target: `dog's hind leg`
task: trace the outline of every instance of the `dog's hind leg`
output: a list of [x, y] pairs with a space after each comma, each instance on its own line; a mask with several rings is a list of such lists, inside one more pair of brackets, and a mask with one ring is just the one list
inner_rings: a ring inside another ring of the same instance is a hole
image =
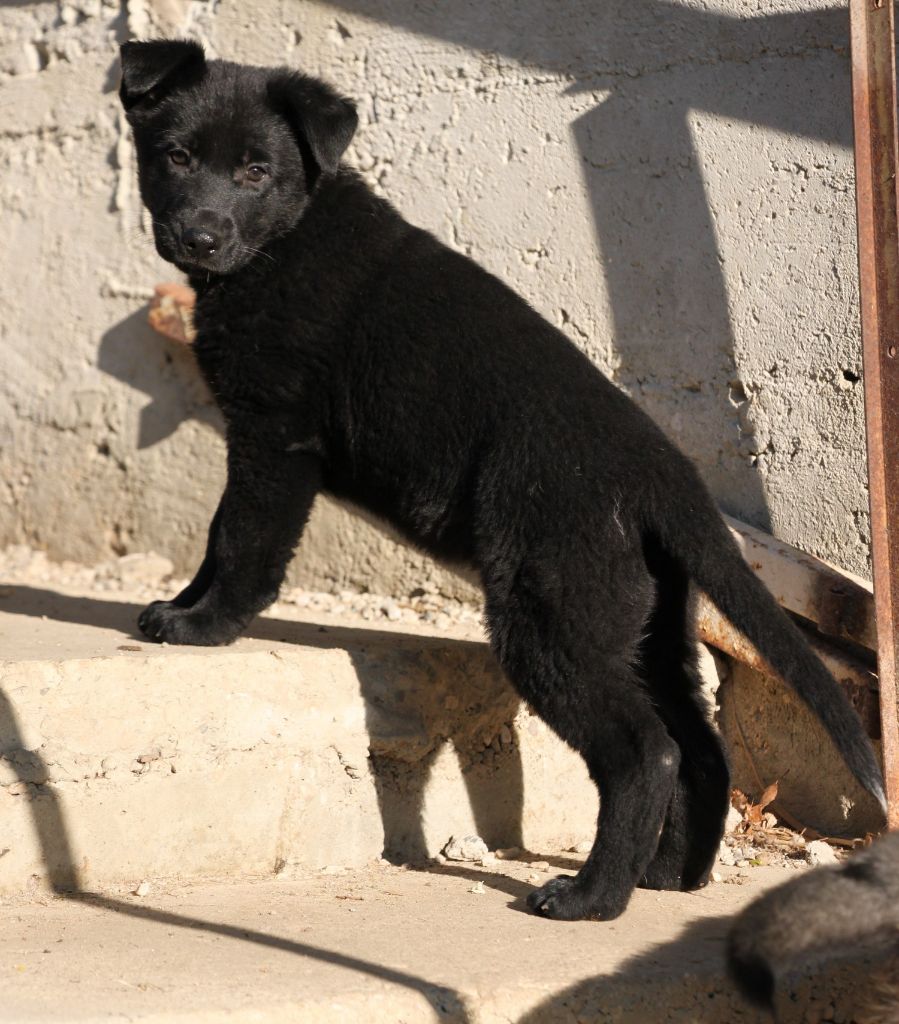
[[642, 886], [655, 889], [692, 890], [705, 884], [714, 865], [729, 803], [729, 772], [721, 740], [711, 723], [702, 699], [688, 578], [671, 560], [649, 553], [648, 562], [656, 578], [656, 603], [640, 653], [639, 670], [657, 711], [681, 751], [676, 785], [656, 854], [641, 881]]
[[621, 914], [653, 857], [678, 774], [680, 751], [655, 711], [631, 662], [651, 601], [651, 583], [642, 564], [636, 562], [617, 578], [627, 583], [601, 595], [575, 571], [579, 583], [566, 588], [559, 573], [530, 565], [519, 568], [510, 587], [487, 586], [487, 614], [494, 648], [509, 679], [535, 712], [565, 741], [580, 753], [601, 793], [598, 833], [589, 857], [577, 875], [554, 879], [531, 894], [528, 906], [549, 917], [569, 920], [585, 918], [612, 919]]

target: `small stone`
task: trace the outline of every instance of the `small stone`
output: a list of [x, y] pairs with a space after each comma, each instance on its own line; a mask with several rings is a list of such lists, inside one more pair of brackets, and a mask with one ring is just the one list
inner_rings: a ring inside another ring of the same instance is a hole
[[469, 889], [469, 893], [476, 894], [484, 894], [486, 890], [483, 882], [478, 881]]
[[719, 850], [718, 859], [721, 864], [725, 866], [733, 866], [736, 862], [733, 851], [725, 844], [721, 843]]
[[481, 837], [470, 835], [461, 837], [451, 837], [442, 852], [448, 860], [466, 862], [478, 862], [489, 852], [487, 845]]
[[497, 864], [497, 858], [495, 854], [489, 851], [486, 855], [481, 858], [480, 862], [481, 866], [491, 866]]
[[806, 850], [806, 860], [812, 866], [819, 866], [835, 864], [839, 861], [835, 852], [831, 846], [822, 840], [817, 840], [807, 844]]
[[496, 857], [501, 860], [515, 860], [521, 855], [522, 851], [520, 847], [499, 848], [495, 852]]
[[714, 883], [722, 883], [723, 877], [718, 871], [713, 871], [710, 876], [711, 881]]
[[387, 599], [381, 603], [381, 613], [390, 621], [398, 621], [402, 616], [402, 612], [397, 602], [392, 599]]
[[743, 858], [737, 861], [736, 866], [740, 868], [746, 868], [750, 867], [750, 862], [747, 858]]
[[145, 897], [151, 892], [151, 884], [145, 880], [140, 882], [138, 886], [133, 890], [133, 894], [139, 897]]
[[161, 755], [161, 751], [157, 748], [156, 748], [138, 756], [137, 760], [139, 764], [148, 764], [160, 759]]
[[545, 872], [550, 870], [550, 864], [546, 861], [536, 861], [531, 864], [532, 869]]
[[742, 824], [743, 820], [742, 814], [733, 807], [730, 807], [725, 820], [725, 832], [729, 834], [735, 833]]
[[591, 840], [584, 840], [569, 848], [569, 852], [572, 852], [580, 854], [587, 854], [591, 851], [593, 844]]

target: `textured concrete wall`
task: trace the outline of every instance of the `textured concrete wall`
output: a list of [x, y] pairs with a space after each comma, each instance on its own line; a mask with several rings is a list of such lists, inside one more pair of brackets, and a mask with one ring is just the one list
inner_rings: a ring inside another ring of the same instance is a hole
[[[5, 228], [0, 310], [4, 371], [0, 378], [0, 541], [29, 540], [60, 556], [85, 559], [154, 547], [185, 567], [196, 561], [222, 478], [222, 452], [211, 408], [186, 356], [147, 330], [142, 305], [150, 285], [174, 274], [156, 258], [136, 194], [131, 149], [115, 99], [115, 44], [131, 35], [192, 33], [220, 56], [266, 63], [286, 62], [325, 75], [359, 100], [363, 118], [350, 158], [407, 214], [514, 285], [650, 411], [696, 460], [726, 510], [857, 572], [867, 571], [867, 527], [854, 236], [847, 17], [843, 4], [774, 0], [760, 7], [736, 1], [467, 0], [418, 5], [402, 0], [244, 0], [36, 3], [7, 0], [0, 11], [0, 216]], [[421, 558], [321, 502], [298, 564], [307, 582], [413, 587], [428, 570]]]

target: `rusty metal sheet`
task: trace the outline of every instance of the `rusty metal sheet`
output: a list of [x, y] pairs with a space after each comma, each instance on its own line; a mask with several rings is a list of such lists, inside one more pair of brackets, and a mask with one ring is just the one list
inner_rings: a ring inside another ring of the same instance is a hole
[[894, 13], [892, 0], [850, 0], [852, 70], [861, 312], [873, 568], [878, 644], [881, 726], [889, 828], [899, 828], [899, 726], [896, 685], [899, 637], [899, 468], [899, 233], [897, 229], [897, 134]]
[[[871, 739], [878, 739], [881, 735], [878, 694], [878, 681], [876, 675], [857, 659], [826, 642], [823, 638], [807, 633], [806, 638], [814, 651], [843, 688], [860, 717]], [[715, 607], [704, 595], [699, 595], [696, 612], [696, 628], [701, 640], [755, 670], [768, 675], [775, 675], [750, 642]]]
[[762, 531], [729, 517], [724, 516], [747, 562], [784, 608], [817, 625], [820, 631], [840, 639], [847, 639], [876, 651], [876, 627], [873, 589], [868, 581], [857, 577]]

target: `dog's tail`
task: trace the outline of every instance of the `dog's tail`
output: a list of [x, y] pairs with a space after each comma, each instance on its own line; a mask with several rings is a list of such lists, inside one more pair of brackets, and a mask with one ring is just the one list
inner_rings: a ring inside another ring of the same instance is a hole
[[804, 954], [833, 952], [851, 948], [856, 941], [895, 931], [899, 925], [899, 834], [894, 834], [877, 842], [868, 850], [854, 855], [845, 865], [818, 869], [775, 889], [756, 900], [737, 917], [729, 932], [727, 952], [729, 972], [744, 995], [756, 1005], [772, 1006], [778, 972], [787, 972]]
[[[669, 496], [656, 498], [653, 532], [664, 549], [677, 561], [731, 623], [745, 635], [776, 674], [780, 676], [808, 706], [822, 723], [856, 779], [879, 803], [886, 814], [886, 804], [882, 774], [861, 722], [841, 688], [807, 644], [803, 636], [744, 560], [736, 542], [711, 501], [696, 500], [692, 508], [671, 512]], [[705, 491], [697, 480], [697, 498]]]

